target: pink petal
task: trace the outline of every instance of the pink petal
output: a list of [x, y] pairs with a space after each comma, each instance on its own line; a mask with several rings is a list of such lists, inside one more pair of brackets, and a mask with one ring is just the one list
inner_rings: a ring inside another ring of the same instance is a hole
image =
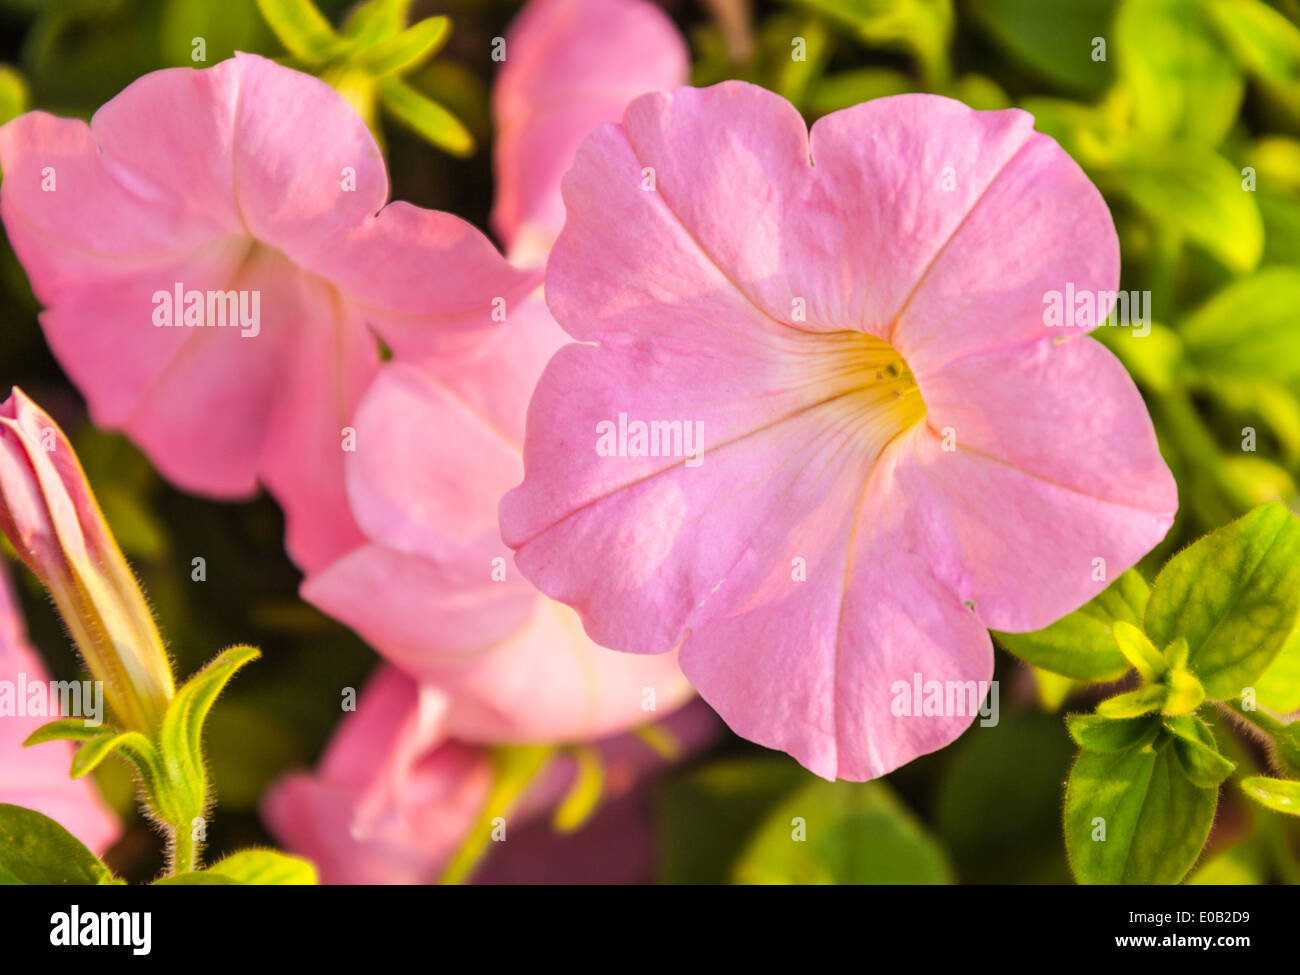
[[224, 232], [241, 232], [281, 250], [297, 263], [311, 265], [315, 257], [382, 207], [389, 193], [384, 160], [365, 123], [328, 84], [255, 55], [239, 54], [207, 70], [171, 69], [144, 75], [98, 111], [91, 124], [94, 138], [107, 158], [154, 191], [190, 201], [190, 207], [219, 217]]
[[[492, 556], [509, 554], [500, 542], [494, 502], [518, 477], [521, 464], [518, 444], [485, 413], [427, 371], [396, 363], [385, 368], [368, 391], [356, 417], [357, 450], [348, 467], [349, 491], [358, 522], [371, 539], [399, 551], [449, 559], [469, 549], [479, 554], [486, 581]], [[510, 396], [508, 377], [502, 376], [502, 390]], [[473, 363], [449, 363], [473, 369]]]
[[306, 286], [310, 278], [305, 276], [292, 328], [285, 328], [292, 341], [274, 383], [272, 409], [261, 419], [265, 430], [257, 463], [264, 483], [284, 508], [286, 517], [286, 546], [293, 560], [307, 570], [321, 565], [360, 544], [364, 538], [350, 514], [344, 479], [344, 463], [353, 442], [353, 417], [359, 401], [378, 369], [378, 353], [372, 338], [355, 313], [325, 289]]
[[[57, 716], [57, 698], [52, 698], [47, 684], [38, 692], [49, 716], [27, 713], [28, 702], [24, 695], [23, 714], [5, 714], [0, 722], [0, 801], [30, 808], [54, 819], [96, 853], [101, 853], [116, 841], [122, 831], [119, 822], [101, 798], [91, 778], [73, 779], [69, 776], [74, 746], [65, 742], [50, 742], [26, 748], [22, 743], [35, 730]], [[8, 578], [0, 574], [0, 680], [12, 683], [15, 695], [21, 694], [21, 681], [25, 680], [27, 688], [50, 679], [43, 663], [27, 642], [23, 624]], [[15, 696], [14, 706], [21, 704]]]
[[[621, 141], [635, 158], [635, 182], [647, 168], [654, 170], [655, 192], [708, 258], [752, 301], [775, 320], [814, 329], [857, 329], [884, 336], [931, 261], [1032, 133], [1032, 118], [1022, 112], [979, 113], [939, 96], [911, 95], [875, 100], [820, 120], [810, 137], [798, 112], [781, 97], [746, 83], [729, 82], [711, 87], [644, 96], [629, 106], [621, 128], [600, 138]], [[582, 179], [572, 174], [567, 199], [571, 213], [585, 190]], [[940, 190], [945, 166], [961, 167], [953, 192]], [[804, 300], [807, 324], [797, 320], [795, 300]], [[555, 260], [565, 253], [562, 239]]]
[[459, 560], [474, 551], [487, 568], [495, 556], [511, 556], [500, 540], [496, 509], [499, 497], [520, 478], [524, 417], [530, 394], [548, 358], [566, 339], [538, 297], [524, 302], [503, 324], [476, 334], [474, 343], [452, 356], [426, 358], [418, 364], [395, 362], [385, 367], [369, 388], [354, 418], [358, 447], [348, 458], [348, 491], [358, 523], [371, 539], [399, 551], [417, 553], [429, 558]]
[[481, 329], [490, 329], [516, 312], [531, 296], [541, 282], [540, 270], [520, 270], [507, 263], [485, 235], [453, 214], [425, 210], [397, 200], [354, 227], [350, 233], [334, 238], [305, 265], [330, 280], [398, 355], [412, 358], [438, 354], [476, 342]]
[[[209, 242], [173, 262], [130, 270], [114, 276], [97, 275], [62, 291], [40, 316], [46, 338], [63, 368], [86, 397], [97, 425], [120, 428], [132, 418], [155, 384], [166, 381], [166, 372], [188, 346], [207, 342], [228, 353], [239, 350], [238, 331], [155, 327], [152, 322], [153, 296], [158, 290], [174, 293], [175, 283], [181, 282], [187, 290], [227, 289], [249, 252], [246, 240], [231, 237]], [[253, 488], [255, 463], [251, 446], [230, 447], [223, 443], [219, 451], [231, 462], [202, 474], [210, 492], [220, 494], [245, 494]], [[261, 356], [248, 362], [244, 382], [250, 412], [262, 411], [275, 357]], [[256, 435], [256, 424], [249, 428], [228, 430], [236, 441]], [[39, 295], [42, 275], [34, 268], [30, 273]], [[265, 335], [257, 346], [262, 350], [275, 339]], [[201, 438], [191, 438], [191, 450], [201, 449]], [[221, 416], [208, 418], [220, 424]]]
[[[135, 328], [148, 328], [174, 350], [150, 384], [136, 391], [144, 394], [120, 425], [147, 453], [163, 474], [186, 490], [236, 497], [252, 490], [259, 476], [286, 508], [288, 551], [302, 566], [312, 568], [350, 549], [361, 540], [347, 507], [343, 481], [344, 433], [361, 394], [378, 365], [378, 350], [353, 311], [316, 278], [302, 273], [273, 252], [255, 248], [234, 278], [215, 286], [260, 293], [261, 325], [256, 335], [231, 328], [156, 328], [148, 322]], [[102, 361], [83, 360], [85, 349], [69, 350], [94, 404], [93, 390], [113, 385]], [[73, 320], [77, 305], [47, 314], [47, 322]], [[96, 421], [111, 424], [118, 418], [93, 410]], [[178, 422], [184, 416], [194, 417], [203, 436], [195, 436], [195, 426]]]
[[[919, 756], [949, 744], [971, 723], [993, 673], [992, 646], [983, 623], [934, 578], [925, 560], [914, 555], [913, 529], [880, 479], [859, 488], [860, 507], [847, 526], [824, 516], [794, 526], [782, 545], [766, 550], [757, 573], [747, 573], [742, 585], [723, 588], [707, 625], [689, 633], [681, 648], [683, 670], [700, 693], [736, 733], [764, 745], [786, 751], [808, 769], [828, 779], [866, 780], [883, 775]], [[919, 674], [921, 681], [975, 683], [976, 693], [961, 713], [930, 715], [894, 711], [900, 682], [910, 689]], [[807, 552], [806, 582], [792, 580], [787, 555]]]
[[486, 800], [491, 780], [490, 762], [485, 752], [443, 740], [439, 703], [394, 669], [383, 670], [365, 690], [356, 713], [348, 716], [330, 745], [318, 774], [296, 773], [274, 786], [263, 803], [262, 814], [269, 828], [289, 850], [311, 859], [318, 866], [321, 882], [330, 884], [429, 883], [459, 846]]
[[[108, 274], [131, 274], [180, 263], [214, 240], [239, 232], [233, 214], [219, 215], [197, 209], [182, 195], [139, 181], [128, 171], [106, 160], [86, 123], [32, 111], [0, 127], [0, 165], [5, 173], [0, 189], [0, 209], [10, 241], [29, 275], [37, 298], [49, 306], [68, 289], [76, 290]], [[193, 162], [197, 154], [188, 151], [180, 160]]]
[[564, 223], [564, 208], [559, 183], [582, 139], [601, 122], [617, 122], [628, 102], [644, 92], [675, 87], [687, 80], [688, 60], [685, 44], [672, 23], [656, 5], [638, 0], [532, 0], [515, 19], [506, 35], [506, 59], [493, 90], [493, 112], [497, 127], [495, 154], [498, 192], [491, 222], [509, 248], [544, 253]]
[[357, 631], [370, 644], [411, 673], [419, 675], [436, 663], [437, 654], [453, 659], [487, 651], [523, 626], [532, 614], [538, 594], [510, 565], [505, 583], [491, 581], [492, 565], [473, 560], [445, 565], [376, 544], [363, 545], [306, 578], [300, 591], [304, 599]]
[[531, 619], [501, 644], [476, 657], [459, 662], [427, 660], [422, 672], [453, 697], [447, 719], [448, 732], [460, 740], [482, 742], [527, 742], [586, 741], [622, 731], [676, 710], [692, 696], [692, 688], [679, 669], [676, 654], [641, 656], [618, 654], [589, 641], [574, 610], [550, 600], [537, 598]]
[[[964, 599], [974, 602], [981, 619], [994, 630], [1025, 631], [1041, 628], [1095, 596], [1164, 537], [1178, 508], [1176, 485], [1158, 450], [1152, 423], [1134, 383], [1110, 351], [1081, 334], [1059, 344], [1046, 337], [1027, 347], [958, 359], [921, 382], [929, 416], [895, 473], [897, 492], [929, 526], [927, 545], [935, 572]], [[953, 451], [943, 450], [944, 431], [950, 431]]]
[[449, 733], [462, 740], [491, 743], [588, 740], [648, 722], [677, 709], [693, 694], [673, 655], [646, 657], [618, 654], [590, 642], [572, 610], [541, 597], [509, 561], [504, 582], [491, 581], [491, 567], [472, 558], [460, 563], [438, 562], [373, 544], [360, 548], [304, 581], [303, 598], [356, 630], [364, 639], [407, 673], [434, 684], [453, 697], [445, 724]]

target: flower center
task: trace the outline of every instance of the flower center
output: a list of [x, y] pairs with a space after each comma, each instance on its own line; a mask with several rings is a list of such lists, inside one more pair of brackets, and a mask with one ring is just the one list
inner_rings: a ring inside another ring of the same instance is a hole
[[844, 332], [824, 337], [836, 343], [830, 360], [833, 364], [830, 379], [837, 390], [827, 405], [833, 410], [836, 420], [847, 428], [870, 455], [877, 456], [889, 444], [924, 420], [926, 407], [915, 377], [902, 355], [890, 343], [869, 334], [858, 332]]

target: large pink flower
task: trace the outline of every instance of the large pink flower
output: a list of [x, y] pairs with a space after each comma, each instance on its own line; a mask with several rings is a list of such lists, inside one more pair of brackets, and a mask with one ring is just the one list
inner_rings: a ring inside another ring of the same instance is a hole
[[90, 125], [33, 111], [0, 128], [0, 215], [45, 311], [41, 320], [54, 353], [88, 400], [97, 424], [125, 430], [171, 480], [186, 489], [221, 497], [247, 496], [260, 479], [287, 509], [289, 551], [304, 566], [317, 565], [360, 540], [346, 510], [341, 471], [349, 418], [380, 360], [372, 328], [398, 353], [422, 354], [439, 347], [455, 331], [490, 324], [494, 298], [504, 299], [507, 310], [536, 286], [535, 277], [509, 267], [483, 235], [457, 217], [388, 201], [388, 181], [382, 155], [362, 120], [329, 85], [259, 57], [241, 55], [205, 70], [167, 69], [140, 78], [98, 111]]
[[[824, 117], [808, 132], [796, 109], [774, 94], [741, 82], [642, 97], [585, 143], [564, 183], [567, 222], [551, 256], [546, 287], [550, 309], [575, 340], [552, 359], [529, 406], [524, 483], [501, 504], [502, 527], [524, 573], [549, 595], [575, 606], [596, 642], [640, 654], [679, 649], [683, 671], [737, 733], [789, 753], [819, 775], [866, 780], [948, 743], [971, 722], [971, 706], [913, 714], [913, 681], [987, 681], [994, 663], [986, 629], [1039, 629], [1091, 597], [1166, 534], [1177, 497], [1139, 393], [1111, 353], [1080, 331], [1045, 327], [1044, 300], [1051, 291], [1112, 291], [1118, 282], [1118, 242], [1106, 204], [1075, 163], [1021, 111], [977, 112], [941, 96], [911, 95], [881, 99]], [[702, 450], [671, 431], [702, 433]]]
[[[589, 641], [572, 609], [544, 598], [515, 569], [512, 552], [500, 540], [496, 503], [522, 475], [522, 445], [528, 398], [547, 361], [566, 339], [537, 295], [516, 307], [496, 329], [475, 334], [473, 347], [456, 356], [388, 364], [367, 392], [354, 420], [358, 449], [346, 462], [348, 494], [367, 543], [307, 577], [304, 598], [349, 625], [405, 671], [451, 692], [455, 702], [447, 719], [450, 735], [474, 741], [583, 740], [645, 722], [680, 705], [692, 693], [673, 656], [636, 658], [611, 653]], [[508, 59], [495, 97], [502, 134], [497, 160], [501, 197], [497, 212], [504, 239], [516, 260], [543, 260], [560, 223], [559, 178], [584, 134], [602, 120], [617, 118], [629, 98], [651, 87], [672, 87], [685, 76], [683, 43], [660, 11], [640, 0], [543, 0], [527, 8], [508, 38]]]
[[[55, 820], [98, 854], [103, 852], [120, 835], [120, 824], [99, 796], [92, 778], [72, 779], [69, 775], [74, 747], [68, 742], [52, 742], [26, 747], [22, 744], [32, 732], [59, 715], [59, 697], [50, 693], [49, 677], [41, 660], [27, 643], [24, 625], [6, 574], [0, 571], [0, 681], [6, 685], [0, 696], [0, 801], [34, 809]], [[83, 716], [88, 716], [90, 709], [83, 706]]]

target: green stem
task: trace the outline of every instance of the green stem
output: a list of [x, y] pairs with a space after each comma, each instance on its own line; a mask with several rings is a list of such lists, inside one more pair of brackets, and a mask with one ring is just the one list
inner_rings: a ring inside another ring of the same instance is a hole
[[174, 826], [172, 830], [169, 875], [175, 875], [194, 871], [199, 869], [200, 844], [195, 840], [191, 829], [183, 826], [178, 827]]
[[1276, 738], [1286, 726], [1278, 721], [1262, 710], [1247, 710], [1241, 705], [1240, 700], [1235, 700], [1220, 702], [1247, 723], [1257, 728], [1271, 738]]

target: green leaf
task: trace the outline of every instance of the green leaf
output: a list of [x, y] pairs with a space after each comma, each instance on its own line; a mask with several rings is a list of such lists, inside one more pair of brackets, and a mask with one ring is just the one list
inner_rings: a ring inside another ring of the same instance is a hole
[[0, 804], [0, 885], [101, 885], [118, 883], [108, 869], [93, 853], [57, 822], [34, 810], [10, 804]]
[[376, 94], [379, 82], [365, 71], [343, 62], [325, 69], [320, 75], [321, 79], [335, 89], [353, 108], [371, 130], [382, 149], [382, 133], [376, 126]]
[[334, 32], [329, 22], [309, 0], [257, 0], [258, 7], [270, 27], [287, 50], [310, 66], [317, 66], [336, 56], [348, 47], [348, 43]]
[[[159, 35], [159, 52], [165, 64], [198, 66], [193, 60], [195, 40], [201, 38], [204, 42], [207, 64], [213, 64], [232, 57], [238, 52], [265, 54], [277, 50], [279, 45], [272, 30], [258, 11], [256, 0], [224, 0], [219, 5], [207, 0], [167, 0], [161, 7], [161, 16], [156, 28]], [[110, 515], [108, 519], [123, 548], [122, 527]], [[98, 486], [102, 504], [102, 489], [106, 483], [88, 475], [89, 482]]]
[[353, 63], [375, 77], [383, 77], [404, 72], [429, 59], [442, 47], [450, 33], [450, 20], [444, 15], [425, 19], [389, 39], [359, 51], [352, 59]]
[[1169, 669], [1176, 671], [1185, 669], [1190, 655], [1190, 648], [1186, 640], [1181, 637], [1168, 645], [1165, 649], [1162, 656]]
[[1106, 105], [1091, 106], [1060, 98], [1029, 96], [1022, 100], [1021, 107], [1034, 116], [1035, 128], [1057, 140], [1065, 150], [1087, 170], [1113, 165], [1116, 150], [1112, 143], [1122, 136], [1122, 119]]
[[752, 758], [718, 761], [666, 783], [659, 794], [657, 805], [661, 858], [658, 879], [665, 884], [726, 884], [731, 878], [733, 866], [758, 826], [782, 799], [809, 781], [808, 774], [786, 756], [764, 755]]
[[1167, 694], [1167, 689], [1158, 685], [1150, 685], [1110, 698], [1100, 703], [1097, 708], [1097, 714], [1106, 718], [1117, 719], [1136, 718], [1160, 709], [1164, 704]]
[[1225, 48], [1207, 14], [1205, 0], [1124, 0], [1115, 19], [1113, 48], [1121, 82], [1131, 91], [1135, 125], [1140, 133], [1161, 142], [1182, 137], [1209, 146], [1217, 145], [1235, 121], [1244, 92], [1244, 77]]
[[25, 79], [17, 70], [7, 65], [0, 65], [0, 124], [4, 124], [27, 110], [30, 100], [30, 93]]
[[1146, 681], [1155, 682], [1159, 680], [1167, 668], [1165, 659], [1139, 627], [1123, 620], [1114, 622], [1112, 629], [1117, 644], [1126, 658]]
[[204, 721], [216, 698], [237, 670], [261, 654], [257, 649], [246, 646], [236, 646], [226, 650], [188, 680], [177, 692], [164, 715], [159, 734], [159, 748], [162, 762], [167, 774], [168, 809], [179, 819], [171, 823], [187, 829], [192, 819], [203, 814], [207, 801], [207, 774], [202, 758], [202, 734]]
[[1148, 142], [1129, 148], [1117, 164], [1115, 175], [1128, 198], [1156, 222], [1187, 236], [1229, 269], [1239, 273], [1247, 273], [1258, 264], [1263, 250], [1263, 224], [1254, 194], [1243, 190], [1240, 171], [1212, 149], [1191, 142], [1173, 143]]
[[367, 47], [397, 35], [406, 23], [413, 0], [370, 0], [355, 7], [345, 22], [342, 30], [343, 36], [355, 41], [360, 47]]
[[1168, 716], [1164, 720], [1164, 726], [1174, 737], [1173, 745], [1175, 754], [1184, 773], [1193, 784], [1206, 788], [1217, 788], [1232, 772], [1237, 765], [1219, 753], [1217, 743], [1209, 726], [1203, 721], [1191, 715]]
[[1289, 637], [1282, 650], [1263, 674], [1255, 683], [1256, 699], [1259, 704], [1282, 713], [1300, 710], [1300, 630]]
[[877, 98], [914, 91], [914, 85], [908, 77], [892, 69], [873, 67], [854, 69], [823, 77], [813, 85], [807, 96], [807, 106], [811, 115], [820, 116]]
[[377, 89], [380, 102], [397, 120], [434, 145], [454, 155], [467, 156], [473, 153], [475, 144], [472, 134], [454, 115], [398, 78], [388, 77], [380, 82]]
[[1217, 808], [1217, 790], [1197, 787], [1184, 775], [1174, 756], [1170, 738], [1157, 745], [1116, 753], [1082, 751], [1068, 778], [1064, 816], [1066, 847], [1076, 879], [1083, 884], [1170, 884], [1179, 882], [1193, 866], [1206, 841]]
[[1266, 189], [1257, 192], [1258, 204], [1266, 233], [1263, 261], [1269, 264], [1300, 264], [1300, 203], [1286, 195]]
[[[822, 75], [833, 52], [833, 39], [829, 29], [820, 17], [793, 17], [778, 15], [766, 21], [757, 40], [755, 60], [765, 67], [760, 76], [766, 82], [766, 86], [789, 100], [798, 108], [803, 108], [810, 88]], [[803, 58], [792, 58], [792, 38], [802, 38], [804, 45]]]
[[1115, 680], [1129, 670], [1129, 664], [1117, 646], [1113, 632], [1115, 621], [1141, 624], [1148, 594], [1147, 585], [1136, 571], [1128, 570], [1089, 603], [1043, 630], [1022, 634], [996, 633], [997, 640], [1017, 657], [1040, 668], [1078, 680], [1101, 682]]
[[169, 810], [161, 793], [164, 777], [154, 745], [142, 734], [134, 731], [120, 733], [107, 726], [87, 726], [82, 718], [65, 718], [49, 722], [34, 731], [23, 744], [29, 746], [56, 740], [70, 740], [84, 742], [75, 754], [70, 771], [71, 778], [80, 778], [94, 770], [111, 754], [118, 754], [130, 763], [139, 777], [154, 812], [164, 814]]
[[1257, 170], [1259, 185], [1277, 190], [1300, 191], [1300, 140], [1277, 135], [1268, 135], [1258, 138], [1249, 149], [1246, 161]]
[[[1166, 688], [1166, 696], [1162, 705], [1162, 712], [1167, 715], [1184, 715], [1195, 711], [1205, 699], [1205, 692], [1202, 684], [1193, 674], [1184, 669], [1174, 669], [1168, 674], [1164, 683]], [[1186, 642], [1180, 639], [1174, 645], [1184, 648], [1183, 653], [1186, 653]]]
[[1189, 358], [1207, 374], [1221, 378], [1238, 378], [1248, 382], [1263, 378], [1285, 380], [1300, 377], [1300, 330], [1296, 322], [1296, 309], [1300, 307], [1300, 270], [1290, 267], [1270, 267], [1231, 283], [1185, 319], [1181, 331]]
[[1209, 18], [1226, 47], [1246, 70], [1274, 82], [1286, 83], [1300, 76], [1300, 29], [1282, 14], [1258, 0], [1211, 0], [1207, 8]]
[[152, 882], [153, 885], [243, 885], [239, 881], [223, 875], [205, 871], [188, 871], [160, 878]]
[[117, 733], [110, 729], [96, 737], [86, 740], [74, 755], [70, 773], [72, 778], [80, 778], [91, 772], [109, 755], [122, 750], [124, 746], [130, 747], [136, 752], [152, 750], [152, 746], [148, 739], [139, 732], [132, 731]]
[[1153, 392], [1163, 394], [1172, 392], [1183, 370], [1185, 357], [1185, 352], [1180, 334], [1156, 322], [1151, 322], [1148, 334], [1139, 338], [1132, 329], [1101, 329], [1094, 334], [1119, 357], [1136, 380]]
[[1080, 682], [1031, 665], [1038, 693], [1037, 698], [1039, 707], [1048, 711], [1057, 711], [1078, 686]]
[[1261, 776], [1252, 776], [1243, 779], [1240, 784], [1243, 791], [1250, 797], [1271, 810], [1292, 815], [1300, 815], [1300, 781], [1272, 778]]
[[1270, 502], [1202, 538], [1170, 560], [1158, 576], [1146, 608], [1145, 630], [1159, 646], [1183, 636], [1190, 646], [1189, 666], [1212, 700], [1234, 699], [1265, 672], [1290, 638], [1300, 614], [1300, 521], [1282, 503]]
[[968, 73], [956, 79], [950, 84], [944, 87], [939, 93], [958, 100], [979, 111], [995, 111], [1012, 107], [1011, 100], [998, 84], [989, 78], [975, 73]]
[[1293, 498], [1298, 493], [1295, 484], [1288, 472], [1277, 464], [1254, 453], [1247, 453], [1239, 455], [1226, 455], [1221, 458], [1221, 471], [1219, 476], [1230, 479], [1239, 486], [1244, 507], [1251, 507], [1285, 498]]
[[953, 16], [950, 0], [798, 0], [802, 6], [821, 13], [850, 28], [864, 41], [880, 44], [905, 41], [927, 44], [944, 43], [951, 32]]
[[1101, 752], [1119, 752], [1138, 746], [1151, 744], [1158, 733], [1160, 725], [1154, 717], [1143, 716], [1118, 719], [1092, 714], [1072, 714], [1067, 716], [1066, 721], [1070, 735], [1081, 748]]
[[87, 725], [84, 718], [61, 718], [46, 723], [33, 731], [23, 743], [24, 747], [59, 740], [84, 741], [99, 737], [113, 730], [102, 725]]
[[315, 885], [317, 881], [316, 869], [312, 863], [302, 858], [286, 854], [273, 849], [255, 848], [240, 851], [225, 858], [208, 868], [207, 873], [223, 876], [246, 885]]
[[[1290, 466], [1300, 461], [1300, 400], [1283, 382], [1266, 379], [1258, 374], [1234, 377], [1224, 377], [1203, 373], [1202, 378], [1213, 395], [1232, 411], [1257, 414], [1272, 431], [1279, 441], [1283, 454], [1282, 460]], [[1239, 430], [1244, 445], [1247, 434], [1245, 427]], [[1300, 250], [1296, 259], [1300, 262]]]
[[1109, 38], [1118, 0], [1075, 0], [1062, 4], [1045, 3], [1040, 0], [985, 0], [971, 6], [971, 12], [1002, 46], [1044, 79], [1083, 94], [1101, 94], [1113, 80], [1112, 60], [1093, 61], [1093, 37]]
[[952, 0], [796, 0], [801, 6], [822, 14], [846, 27], [859, 39], [868, 45], [907, 50], [914, 55], [926, 81], [933, 84], [942, 82], [947, 74], [946, 50], [951, 39], [954, 22]]
[[964, 882], [984, 884], [1012, 883], [1059, 884], [1072, 882], [1061, 834], [1061, 788], [1076, 754], [1063, 724], [1056, 715], [1015, 712], [1005, 708], [998, 724], [964, 735], [935, 758], [943, 764], [935, 791], [930, 820]]
[[1261, 858], [1253, 843], [1246, 841], [1208, 857], [1196, 868], [1186, 881], [1187, 885], [1212, 885], [1217, 886], [1258, 885], [1264, 883], [1264, 874], [1260, 862]]
[[750, 884], [951, 884], [951, 870], [941, 847], [883, 782], [858, 783], [810, 781], [778, 806], [764, 822], [733, 869], [736, 882]]

